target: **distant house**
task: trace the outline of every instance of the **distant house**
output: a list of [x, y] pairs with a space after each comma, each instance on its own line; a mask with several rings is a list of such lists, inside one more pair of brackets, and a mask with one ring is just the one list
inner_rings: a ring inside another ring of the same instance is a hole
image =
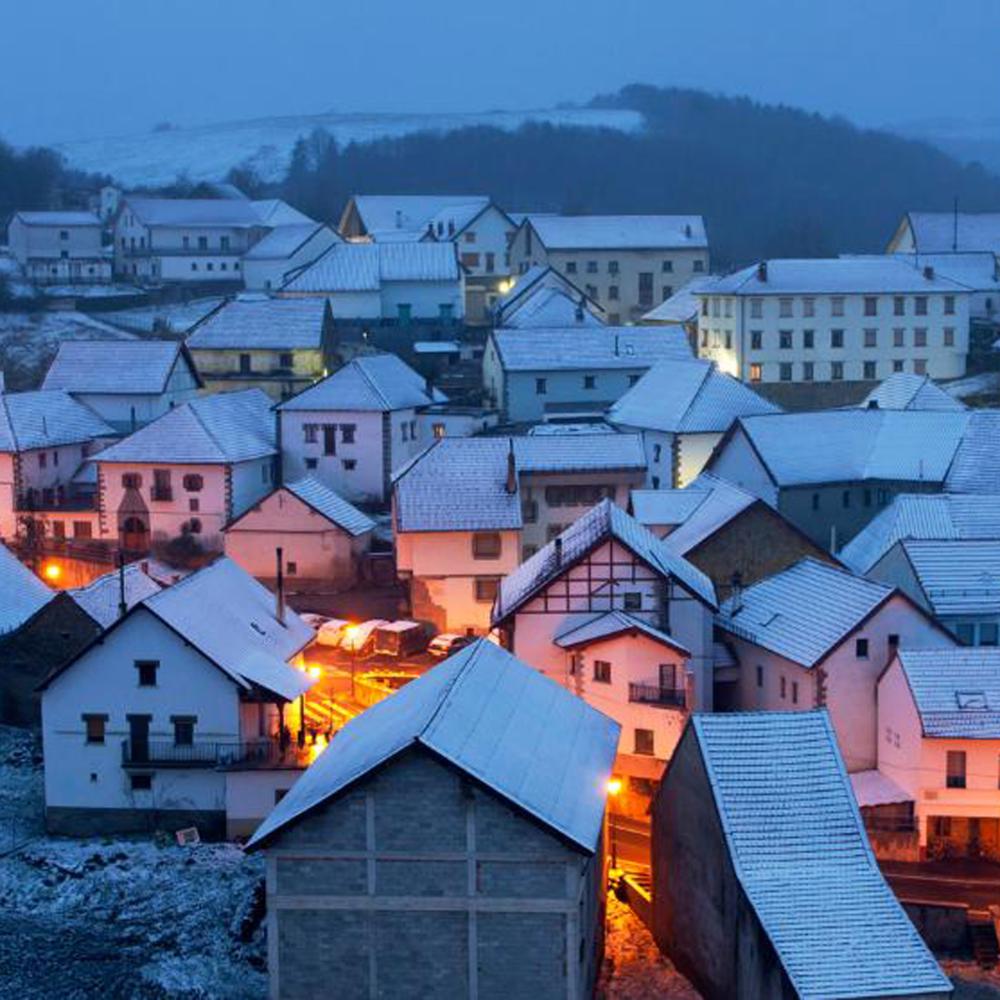
[[280, 486], [240, 515], [224, 529], [226, 554], [255, 578], [269, 580], [276, 577], [276, 552], [281, 551], [284, 574], [293, 585], [305, 582], [333, 584], [354, 583], [358, 577], [360, 559], [370, 546], [374, 521], [315, 479], [305, 478]]
[[667, 299], [692, 277], [709, 272], [708, 240], [701, 216], [637, 215], [607, 216], [561, 216], [527, 215], [511, 241], [511, 261], [514, 273], [523, 273], [535, 265], [547, 265], [581, 285], [585, 293], [607, 310], [607, 322], [613, 326], [636, 320], [659, 303]]
[[616, 719], [622, 726], [623, 741], [619, 747], [615, 771], [635, 780], [630, 790], [649, 797], [649, 782], [657, 781], [679, 738], [687, 712], [712, 709], [712, 630], [716, 599], [710, 580], [608, 500], [603, 500], [502, 580], [490, 619], [504, 646], [558, 683]]
[[999, 251], [918, 253], [901, 255], [919, 267], [932, 266], [936, 272], [970, 289], [969, 310], [970, 319], [974, 322], [994, 323], [1000, 313], [1000, 262], [997, 255]]
[[665, 540], [668, 547], [692, 563], [712, 580], [718, 596], [728, 595], [733, 585], [746, 586], [783, 570], [805, 557], [833, 563], [833, 557], [810, 539], [766, 502], [722, 479], [704, 473], [682, 490], [632, 490], [629, 509], [637, 521]]
[[659, 360], [693, 360], [690, 348], [683, 332], [661, 327], [575, 327], [495, 329], [490, 334], [483, 357], [483, 378], [487, 400], [510, 422], [534, 422], [544, 420], [576, 421], [599, 418]]
[[273, 413], [268, 397], [258, 389], [204, 396], [176, 408], [93, 457], [99, 471], [99, 501], [101, 537], [117, 540], [118, 545], [129, 552], [146, 553], [151, 546], [186, 536], [203, 551], [222, 551], [222, 528], [238, 515], [272, 491], [277, 450]]
[[538, 265], [517, 276], [512, 288], [497, 301], [494, 311], [494, 326], [509, 328], [537, 327], [548, 328], [570, 327], [575, 325], [594, 326], [603, 325], [605, 312], [603, 308], [585, 295], [579, 287], [551, 267]]
[[465, 277], [453, 244], [432, 242], [356, 243], [335, 243], [318, 258], [290, 274], [279, 293], [284, 297], [324, 297], [330, 300], [334, 317], [339, 320], [391, 320], [403, 324], [413, 321], [452, 322], [464, 317]]
[[870, 846], [825, 712], [699, 715], [692, 718], [670, 763], [653, 805], [653, 932], [658, 946], [706, 997], [766, 997], [811, 1000], [897, 997], [912, 1000], [947, 1000], [953, 989], [881, 874]]
[[285, 480], [311, 476], [351, 502], [383, 503], [389, 499], [392, 472], [407, 463], [431, 442], [424, 439], [418, 413], [434, 402], [446, 400], [442, 394], [428, 386], [425, 380], [394, 354], [361, 355], [277, 407], [280, 420], [280, 443]]
[[652, 489], [684, 486], [699, 474], [722, 436], [739, 417], [780, 412], [780, 408], [759, 396], [751, 389], [717, 369], [714, 364], [692, 361], [659, 361], [611, 406], [607, 416], [608, 422], [624, 430], [641, 433], [646, 452]]
[[181, 343], [174, 341], [139, 340], [131, 341], [83, 341], [67, 340], [61, 342], [42, 384], [42, 390], [63, 390], [90, 408], [119, 433], [127, 434], [197, 396], [201, 383], [190, 356]]
[[968, 409], [961, 401], [941, 388], [929, 377], [900, 372], [891, 375], [869, 392], [859, 405], [864, 409], [870, 408], [896, 410], [958, 411]]
[[466, 276], [464, 313], [469, 323], [486, 323], [497, 300], [507, 285], [511, 269], [509, 247], [516, 225], [508, 215], [486, 196], [390, 195], [354, 195], [344, 209], [340, 225], [341, 235], [350, 240], [369, 240], [379, 243], [406, 242], [446, 242], [454, 245]]
[[583, 1000], [592, 996], [602, 962], [605, 877], [602, 836], [606, 788], [618, 735], [616, 724], [491, 643], [480, 640], [351, 721], [255, 832], [247, 847], [267, 855], [269, 968], [272, 996], [311, 996], [323, 993], [334, 976], [343, 995], [538, 997], [550, 1000]]
[[340, 237], [326, 224], [308, 222], [280, 225], [273, 229], [246, 252], [242, 261], [244, 287], [250, 291], [269, 292], [283, 286], [289, 274], [319, 257], [332, 245], [340, 241]]
[[886, 253], [919, 254], [950, 254], [976, 252], [987, 252], [1000, 255], [1000, 213], [990, 212], [975, 213], [963, 212], [908, 212], [902, 218], [887, 247]]
[[8, 226], [8, 243], [10, 251], [28, 280], [41, 285], [62, 284], [91, 284], [107, 282], [111, 280], [111, 257], [102, 247], [102, 224], [95, 214], [82, 211], [20, 211], [15, 213]]
[[188, 333], [186, 343], [200, 375], [210, 390], [259, 388], [275, 400], [287, 398], [323, 376], [331, 357], [332, 315], [329, 302], [322, 298], [289, 300], [248, 294], [224, 302], [197, 322]]
[[294, 782], [308, 759], [287, 736], [298, 725], [298, 702], [313, 682], [308, 674], [290, 664], [315, 634], [307, 625], [231, 561], [224, 558], [134, 605], [97, 639], [46, 679], [42, 687], [42, 724], [45, 749], [46, 827], [53, 833], [76, 835], [198, 827], [204, 836], [246, 836]]
[[735, 679], [730, 678], [731, 667], [717, 673], [716, 685], [736, 684], [734, 692], [726, 692], [725, 701], [747, 711], [828, 709], [849, 772], [875, 768], [877, 757], [875, 693], [879, 676], [899, 649], [954, 647], [954, 639], [901, 590], [854, 575], [838, 567], [807, 558], [781, 572], [734, 593], [721, 605], [716, 625], [738, 660]]
[[693, 345], [697, 345], [697, 330], [701, 307], [698, 295], [709, 287], [717, 279], [710, 275], [701, 275], [691, 279], [679, 288], [669, 297], [641, 317], [643, 323], [649, 325], [673, 325], [683, 327], [691, 339]]

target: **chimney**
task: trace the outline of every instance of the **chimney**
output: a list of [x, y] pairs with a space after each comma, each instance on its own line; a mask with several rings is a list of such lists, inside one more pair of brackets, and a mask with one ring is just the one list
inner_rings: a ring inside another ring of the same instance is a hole
[[619, 358], [620, 354], [619, 336], [615, 334], [614, 343], [614, 356]]
[[125, 562], [123, 553], [119, 549], [118, 556], [119, 582], [119, 618], [124, 617], [128, 610], [128, 606], [126, 596], [125, 569]]
[[507, 468], [505, 486], [505, 490], [508, 495], [514, 495], [517, 491], [517, 477], [516, 464], [513, 444], [513, 440], [509, 438], [509, 449], [507, 457]]
[[562, 553], [563, 545], [561, 537], [557, 536], [554, 540], [554, 551], [555, 563], [557, 567], [562, 567]]
[[425, 394], [429, 397], [430, 402], [434, 403], [434, 386], [432, 377], [428, 376], [425, 380]]
[[403, 214], [401, 210], [397, 209], [395, 213], [395, 225], [397, 229], [402, 229], [403, 225]]
[[767, 282], [768, 278], [768, 268], [767, 261], [759, 261], [757, 268], [757, 277], [760, 282]]
[[283, 548], [279, 546], [276, 550], [276, 618], [280, 625], [285, 625], [284, 600], [283, 559]]
[[929, 281], [934, 280], [935, 276], [935, 271], [933, 265], [926, 265], [923, 269], [923, 274], [925, 279]]
[[5, 378], [4, 373], [2, 369], [0, 369], [0, 394], [5, 393]]
[[432, 239], [434, 239], [435, 235], [434, 231], [433, 224], [429, 222], [427, 226], [427, 230], [426, 235]]
[[867, 409], [872, 410], [879, 410], [879, 403], [877, 399], [870, 399], [867, 404]]
[[582, 296], [581, 298], [577, 303], [575, 309], [575, 319], [577, 323], [582, 323], [584, 319], [584, 304]]
[[743, 607], [743, 588], [742, 575], [739, 571], [735, 571], [732, 575], [731, 580], [731, 589], [732, 609], [731, 613], [734, 615], [741, 611]]
[[684, 226], [684, 231], [686, 238], [690, 239], [692, 236], [692, 228], [689, 223]]

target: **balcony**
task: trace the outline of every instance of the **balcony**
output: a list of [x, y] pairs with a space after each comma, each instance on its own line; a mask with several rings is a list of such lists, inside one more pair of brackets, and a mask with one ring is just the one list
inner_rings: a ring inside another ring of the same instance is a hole
[[685, 690], [663, 687], [658, 685], [629, 683], [629, 702], [660, 707], [685, 708]]
[[190, 744], [178, 744], [171, 740], [134, 741], [126, 738], [122, 743], [122, 766], [126, 768], [151, 768], [240, 770], [285, 768], [294, 769], [305, 768], [316, 754], [309, 745], [300, 748], [294, 738], [284, 747], [278, 739], [224, 742], [196, 741]]

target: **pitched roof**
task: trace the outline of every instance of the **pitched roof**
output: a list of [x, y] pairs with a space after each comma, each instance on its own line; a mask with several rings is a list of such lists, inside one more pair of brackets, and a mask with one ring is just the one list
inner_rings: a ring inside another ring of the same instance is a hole
[[[98, 577], [85, 586], [68, 590], [69, 594], [75, 602], [104, 629], [108, 628], [121, 616], [121, 575], [115, 570]], [[161, 590], [161, 585], [143, 569], [141, 563], [135, 562], [125, 566], [123, 573], [125, 588], [125, 604], [127, 610]]]
[[717, 295], [836, 294], [948, 293], [953, 294], [969, 293], [969, 289], [936, 272], [929, 277], [909, 259], [898, 256], [788, 259], [766, 260], [766, 278], [761, 280], [760, 265], [756, 264], [719, 279], [699, 294]]
[[871, 850], [826, 711], [706, 714], [693, 716], [691, 721], [735, 873], [797, 994], [803, 1000], [829, 1000], [840, 997], [877, 997], [950, 994], [952, 988], [884, 879]]
[[265, 225], [277, 227], [308, 224], [316, 225], [315, 221], [286, 202], [280, 199], [251, 200], [250, 204], [260, 220]]
[[430, 225], [436, 231], [437, 223], [441, 221], [444, 235], [448, 236], [448, 222], [453, 224], [453, 235], [458, 233], [490, 204], [490, 197], [483, 195], [355, 195], [352, 199], [366, 232], [376, 241], [398, 238], [397, 234], [407, 232], [423, 237]]
[[708, 242], [703, 219], [697, 215], [586, 215], [576, 216], [530, 215], [528, 220], [541, 241], [548, 250], [598, 249], [707, 249]]
[[85, 211], [17, 211], [14, 217], [26, 225], [75, 227], [76, 226], [88, 226], [101, 227], [101, 221], [94, 213]]
[[1000, 275], [996, 254], [992, 251], [986, 252], [963, 252], [900, 254], [904, 259], [908, 259], [917, 267], [931, 266], [939, 273], [975, 291], [995, 291], [1000, 289]]
[[605, 801], [605, 786], [613, 765], [619, 733], [618, 724], [493, 643], [480, 639], [349, 722], [297, 782], [252, 836], [248, 846], [257, 847], [285, 827], [402, 752], [420, 746], [464, 772], [586, 852], [593, 853], [599, 844]]
[[897, 655], [920, 718], [923, 735], [932, 738], [1000, 739], [1000, 649], [993, 647], [955, 647], [935, 650], [900, 650]]
[[864, 574], [900, 539], [930, 539], [947, 540], [970, 539], [1000, 539], [1000, 495], [926, 494], [900, 494], [856, 535], [838, 554], [840, 560], [857, 573]]
[[278, 409], [285, 411], [329, 410], [334, 411], [389, 411], [425, 406], [447, 399], [435, 390], [433, 397], [428, 394], [426, 379], [407, 365], [396, 355], [387, 353], [358, 356], [326, 377], [279, 404]]
[[77, 394], [159, 394], [163, 392], [183, 347], [179, 341], [154, 340], [110, 341], [98, 340], [66, 340], [61, 343], [43, 381], [42, 389], [58, 389]]
[[620, 610], [614, 610], [606, 612], [571, 614], [559, 626], [553, 636], [554, 643], [562, 648], [575, 648], [585, 646], [627, 632], [639, 632], [686, 655], [690, 655], [690, 651], [673, 637], [636, 616]]
[[693, 360], [691, 348], [683, 329], [662, 326], [597, 327], [574, 326], [557, 328], [495, 329], [491, 336], [503, 368], [507, 371], [543, 371], [597, 369], [643, 370], [662, 360]]
[[2, 543], [0, 543], [0, 635], [16, 630], [50, 601], [54, 595], [50, 589]]
[[866, 807], [907, 802], [913, 802], [913, 796], [904, 791], [894, 782], [877, 769], [865, 770], [848, 774], [858, 807]]
[[908, 539], [897, 542], [907, 557], [922, 590], [936, 615], [942, 617], [965, 615], [1000, 615], [1000, 539], [982, 540], [916, 540]]
[[948, 492], [975, 494], [1000, 494], [1000, 451], [997, 447], [997, 442], [1000, 438], [1000, 410], [973, 410], [968, 413], [968, 421], [946, 479], [945, 488]]
[[177, 199], [137, 197], [129, 195], [122, 202], [144, 225], [216, 227], [231, 228], [252, 228], [266, 225], [252, 202], [242, 199]]
[[285, 484], [284, 488], [329, 521], [356, 537], [374, 529], [376, 523], [370, 518], [332, 490], [312, 477], [304, 477], [293, 482]]
[[620, 425], [678, 434], [685, 433], [718, 432], [727, 430], [737, 417], [781, 412], [780, 407], [763, 398], [743, 383], [722, 372], [711, 362], [692, 360], [688, 361], [662, 361], [650, 368], [610, 409], [607, 420]]
[[303, 223], [283, 224], [278, 226], [260, 240], [243, 256], [243, 260], [284, 260], [290, 257], [313, 237], [324, 232], [338, 241], [341, 239], [326, 224], [310, 222]]
[[700, 307], [698, 293], [707, 291], [716, 280], [715, 276], [706, 275], [692, 278], [661, 303], [642, 317], [644, 321], [654, 323], [686, 323], [697, 317]]
[[116, 436], [116, 432], [90, 408], [77, 401], [64, 390], [45, 389], [16, 393], [0, 392], [0, 451], [13, 452], [87, 442], [96, 438]]
[[588, 300], [582, 303], [561, 289], [553, 287], [538, 287], [502, 315], [502, 327], [516, 329], [537, 327], [549, 329], [585, 326], [594, 327], [603, 326], [603, 321], [596, 313], [594, 307]]
[[[741, 417], [739, 424], [778, 486], [792, 486], [831, 482], [852, 482], [868, 480], [897, 480], [934, 483], [944, 482], [970, 420], [970, 413], [964, 412], [863, 410], [851, 409]], [[818, 440], [823, 442], [823, 448], [815, 447]]]
[[186, 346], [192, 350], [274, 349], [279, 350], [309, 349], [318, 350], [322, 347], [323, 322], [328, 307], [326, 298], [304, 298], [284, 299], [248, 294], [225, 302], [197, 322], [187, 334]]
[[96, 462], [191, 464], [221, 464], [262, 458], [276, 453], [274, 416], [269, 398], [260, 390], [255, 388], [234, 392], [218, 393], [197, 398], [171, 410], [144, 427], [95, 455]]
[[724, 630], [808, 668], [818, 664], [896, 592], [892, 587], [860, 577], [826, 563], [807, 557], [781, 572], [764, 579], [745, 589], [740, 596], [730, 596], [720, 608], [716, 622]]
[[966, 410], [965, 404], [941, 388], [928, 376], [902, 372], [892, 374], [868, 393], [859, 405], [862, 408], [876, 407], [881, 409], [896, 410]]
[[461, 272], [454, 244], [432, 242], [362, 243], [340, 242], [332, 245], [319, 258], [293, 273], [283, 287], [283, 291], [303, 293], [378, 291], [385, 282], [451, 282], [460, 280]]
[[922, 253], [961, 251], [987, 251], [1000, 254], [1000, 213], [967, 213], [941, 212], [909, 212], [907, 217], [917, 250]]
[[590, 509], [545, 546], [521, 564], [501, 581], [492, 616], [494, 625], [510, 616], [542, 589], [562, 574], [598, 544], [612, 539], [632, 552], [657, 572], [676, 581], [692, 594], [714, 609], [716, 602], [714, 587], [709, 578], [683, 558], [670, 551], [660, 540], [624, 511], [606, 498]]

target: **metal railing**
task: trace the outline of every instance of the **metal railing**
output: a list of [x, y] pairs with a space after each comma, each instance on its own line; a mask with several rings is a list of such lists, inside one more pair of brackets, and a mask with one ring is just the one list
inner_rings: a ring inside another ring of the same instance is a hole
[[656, 706], [685, 707], [685, 690], [671, 688], [647, 684], [629, 683], [629, 702], [647, 704]]
[[224, 742], [198, 741], [188, 744], [178, 744], [169, 740], [136, 741], [126, 738], [122, 743], [122, 766], [127, 767], [217, 768], [237, 769], [242, 768], [302, 767], [309, 763], [311, 749], [307, 746], [300, 748], [293, 738], [285, 744], [276, 739]]

